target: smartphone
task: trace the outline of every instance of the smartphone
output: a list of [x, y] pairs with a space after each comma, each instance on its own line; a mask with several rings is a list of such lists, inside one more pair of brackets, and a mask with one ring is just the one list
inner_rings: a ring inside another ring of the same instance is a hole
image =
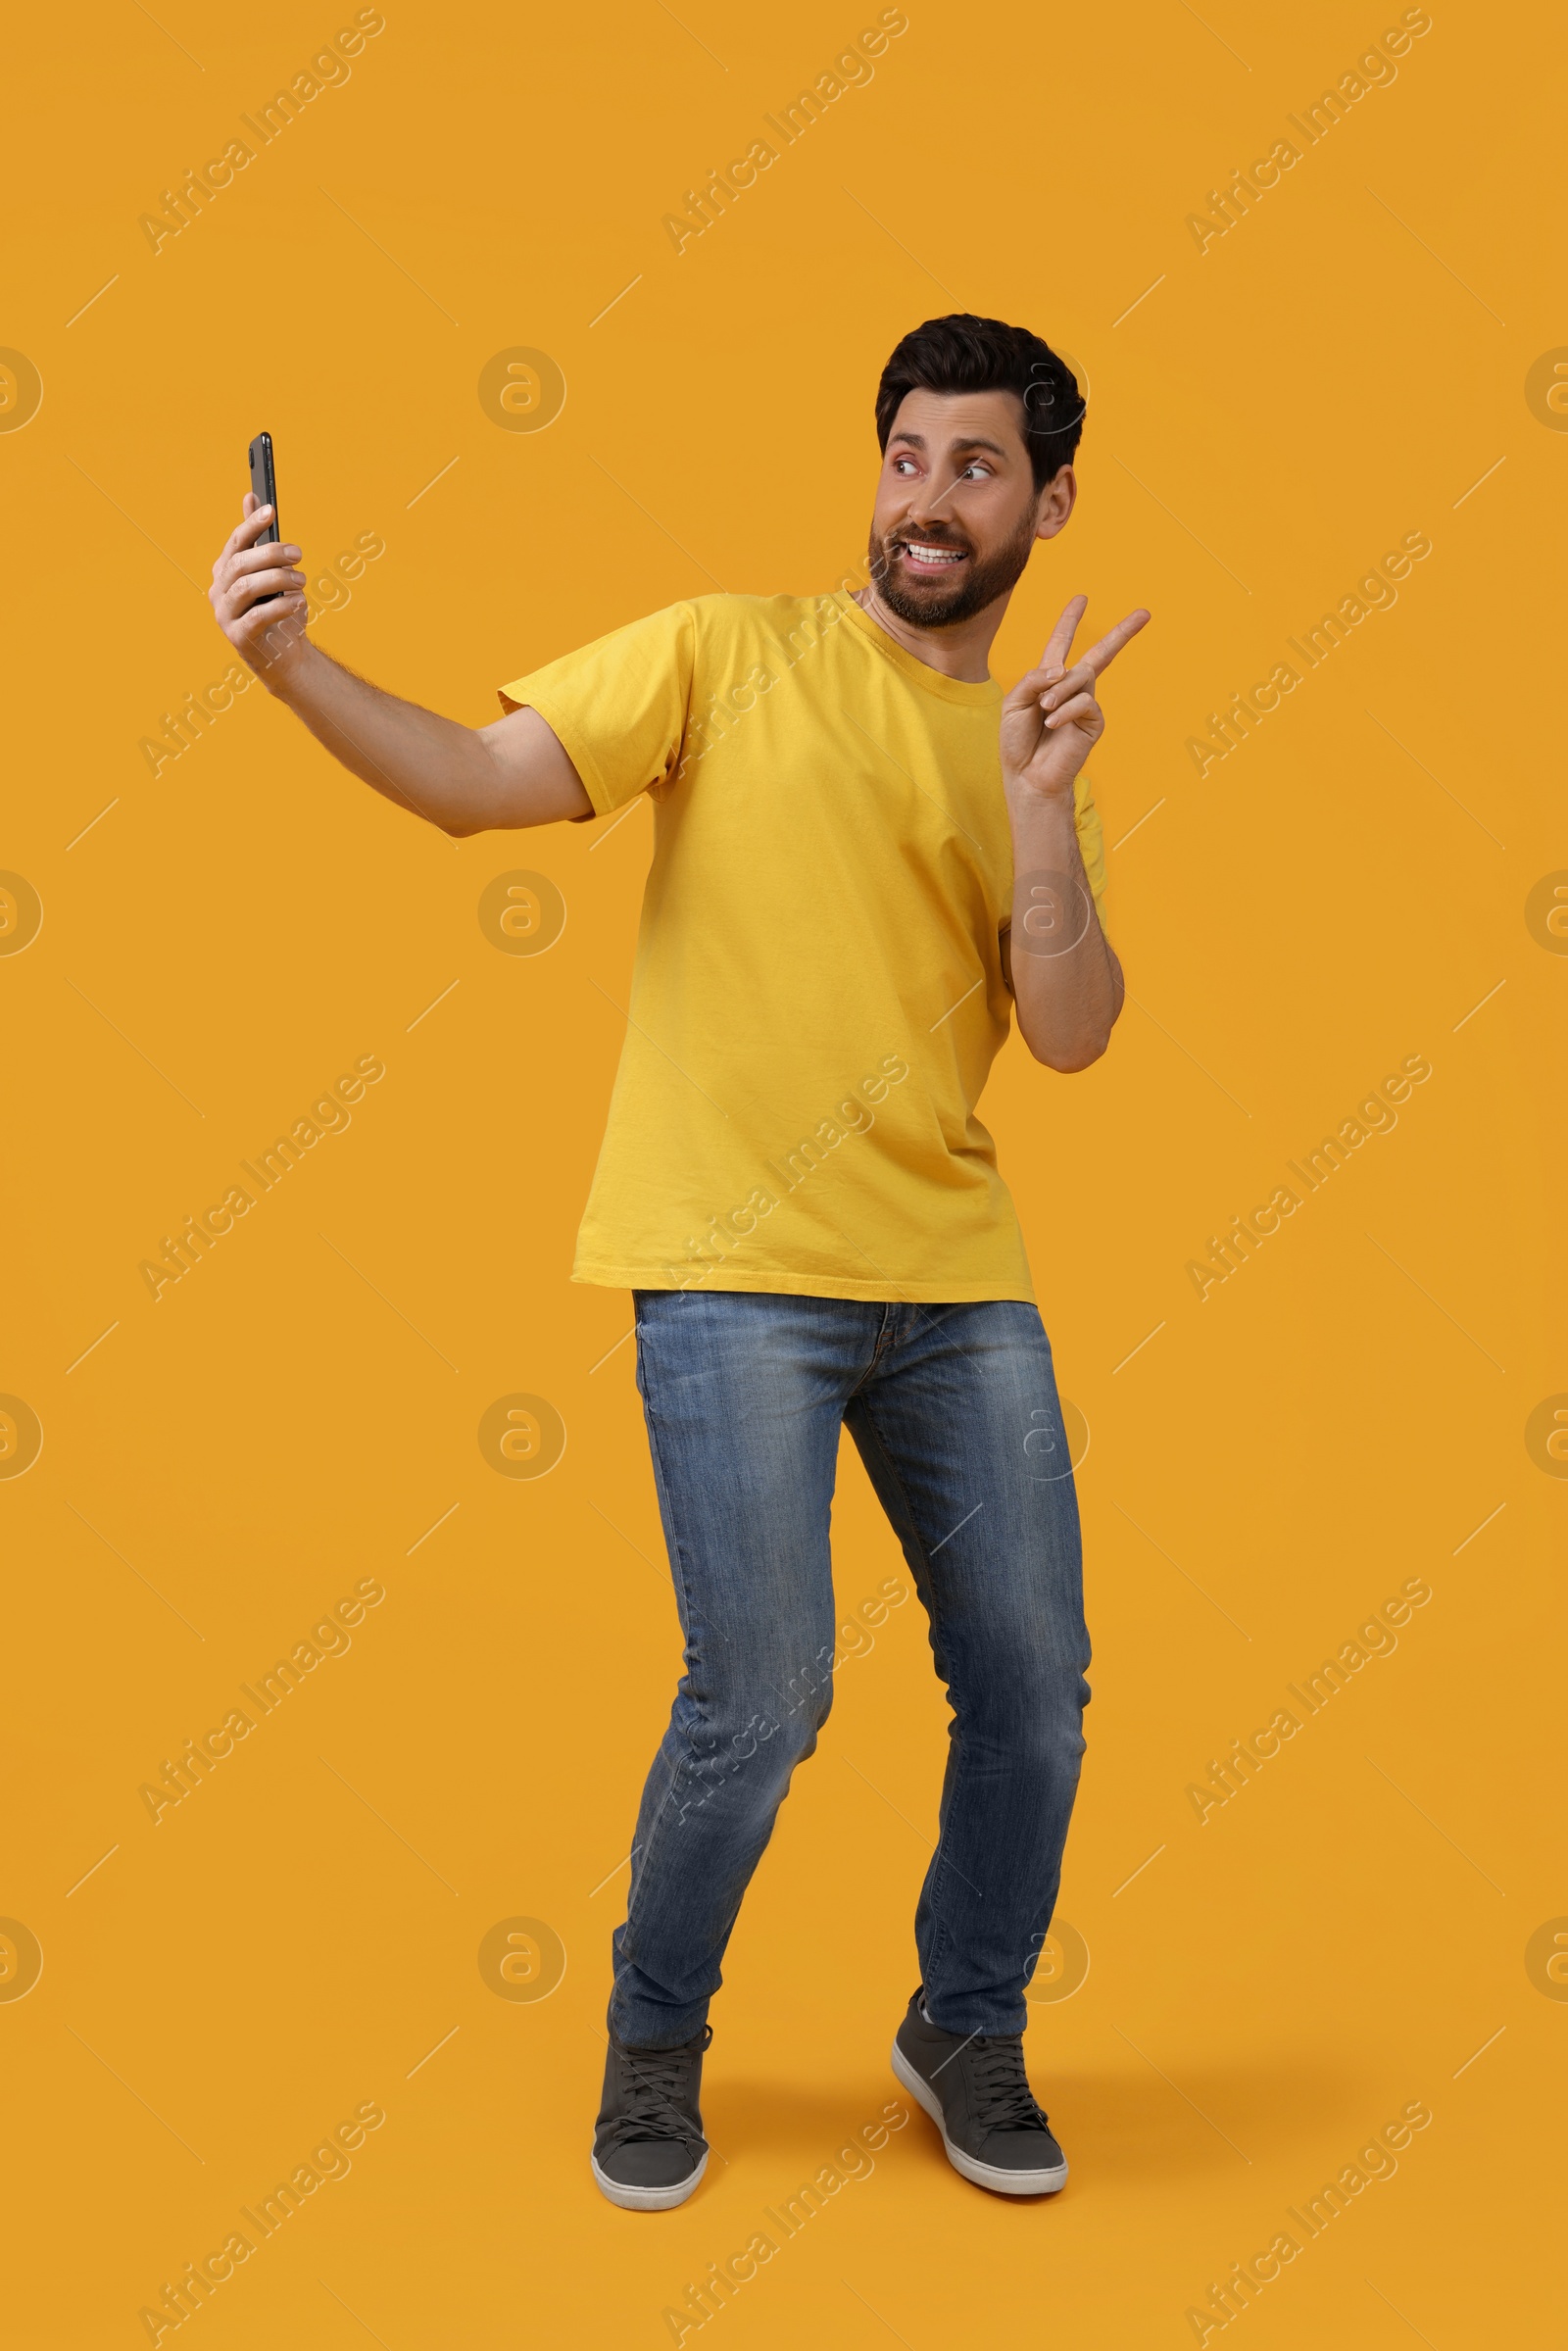
[[[272, 440], [270, 434], [263, 431], [253, 439], [249, 448], [249, 464], [251, 488], [259, 503], [272, 508], [271, 522], [255, 544], [261, 545], [280, 543]], [[268, 596], [256, 599], [257, 603], [276, 600], [277, 592], [272, 592]]]

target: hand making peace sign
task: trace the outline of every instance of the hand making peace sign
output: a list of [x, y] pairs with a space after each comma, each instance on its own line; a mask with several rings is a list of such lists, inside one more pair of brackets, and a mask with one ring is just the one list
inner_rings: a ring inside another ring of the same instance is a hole
[[1104, 715], [1094, 696], [1098, 678], [1125, 644], [1150, 621], [1151, 613], [1141, 608], [1122, 619], [1069, 668], [1072, 642], [1089, 601], [1081, 594], [1069, 600], [1035, 669], [1021, 678], [1003, 703], [1000, 745], [1004, 786], [1053, 796], [1070, 792], [1075, 778], [1104, 728]]

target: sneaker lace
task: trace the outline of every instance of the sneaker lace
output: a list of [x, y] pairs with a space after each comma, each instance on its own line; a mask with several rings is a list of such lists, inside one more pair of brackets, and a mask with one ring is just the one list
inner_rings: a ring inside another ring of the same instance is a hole
[[[692, 2139], [698, 2128], [691, 2110], [691, 2087], [698, 2052], [678, 2048], [666, 2051], [619, 2051], [617, 2069], [617, 2092], [620, 2109], [610, 2134], [615, 2143], [669, 2139]], [[709, 2027], [702, 2043], [705, 2050], [712, 2033]]]
[[969, 2044], [968, 2056], [974, 2119], [982, 2130], [1049, 2130], [1048, 2118], [1039, 2107], [1028, 2082], [1020, 2036], [980, 2036]]

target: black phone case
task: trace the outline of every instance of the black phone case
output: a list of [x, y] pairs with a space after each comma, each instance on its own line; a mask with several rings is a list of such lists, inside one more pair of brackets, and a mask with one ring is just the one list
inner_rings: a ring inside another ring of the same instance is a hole
[[[272, 444], [270, 434], [263, 431], [249, 446], [249, 461], [251, 488], [259, 503], [272, 507], [272, 520], [257, 541], [257, 545], [280, 543]], [[257, 603], [277, 600], [275, 593], [257, 599]]]

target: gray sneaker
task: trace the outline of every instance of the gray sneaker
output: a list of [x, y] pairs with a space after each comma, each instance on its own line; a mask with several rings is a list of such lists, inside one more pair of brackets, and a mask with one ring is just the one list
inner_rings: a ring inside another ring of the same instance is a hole
[[603, 2095], [591, 2160], [594, 2179], [605, 2197], [621, 2208], [642, 2211], [666, 2210], [683, 2203], [702, 2180], [708, 2158], [699, 2104], [703, 2056], [711, 2039], [711, 2026], [707, 2026], [689, 2043], [665, 2050], [630, 2047], [610, 2033]]
[[1021, 2034], [957, 2036], [940, 2030], [924, 2013], [921, 1987], [917, 1987], [892, 2046], [892, 2068], [898, 2080], [938, 2125], [950, 2163], [969, 2181], [1002, 2193], [1020, 2196], [1053, 2193], [1064, 2186], [1069, 2166], [1031, 2091], [1023, 2057]]

